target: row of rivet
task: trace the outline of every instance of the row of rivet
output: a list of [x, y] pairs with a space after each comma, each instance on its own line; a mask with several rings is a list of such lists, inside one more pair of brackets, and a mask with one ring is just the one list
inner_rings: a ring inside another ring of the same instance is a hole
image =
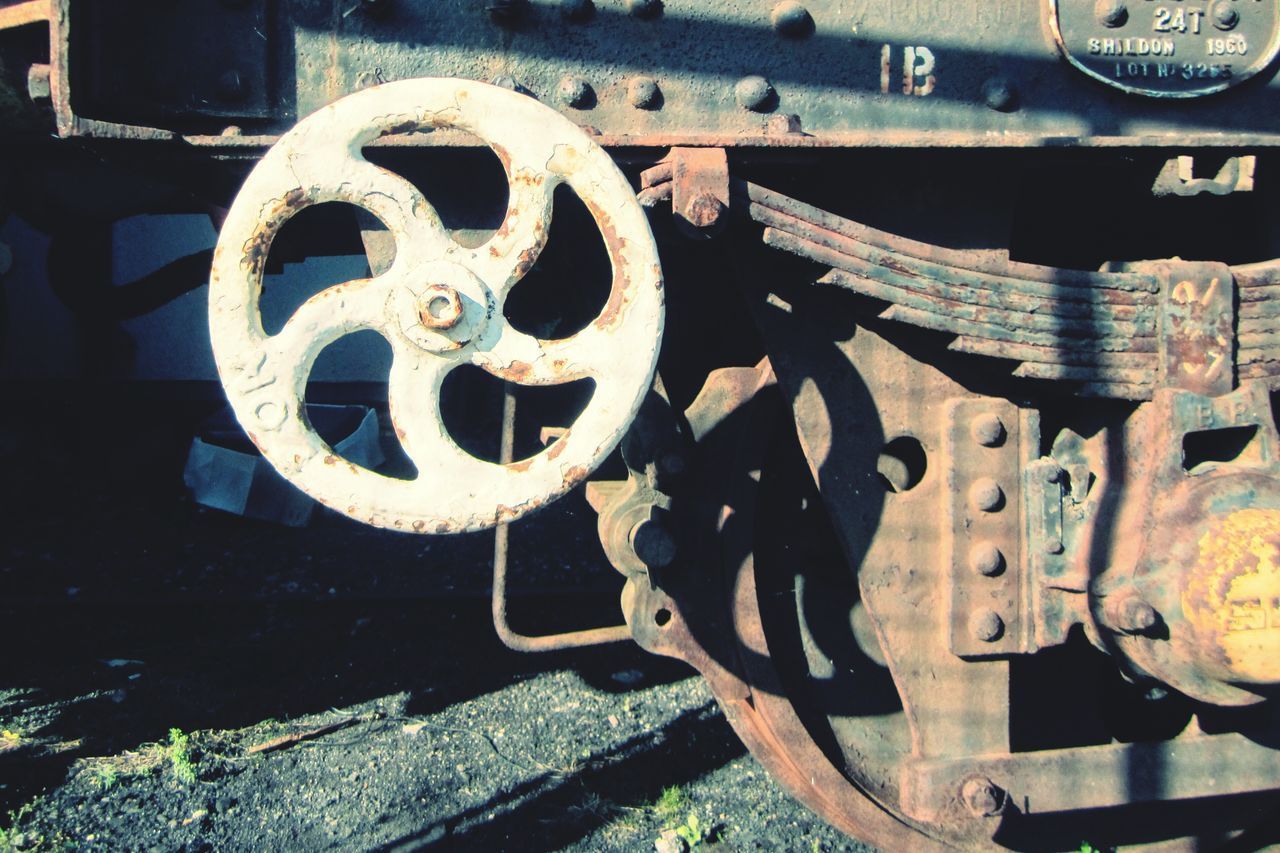
[[[806, 37], [814, 31], [814, 21], [805, 6], [795, 0], [785, 0], [774, 5], [769, 18], [775, 31], [786, 37]], [[531, 0], [488, 0], [486, 10], [493, 21], [500, 26], [515, 27], [523, 24], [531, 11]], [[596, 9], [594, 0], [561, 0], [558, 4], [562, 18], [574, 23], [585, 23], [594, 16]], [[623, 0], [628, 15], [643, 20], [651, 20], [660, 17], [664, 10], [664, 0]], [[394, 0], [360, 0], [351, 10], [359, 9], [374, 18], [385, 16], [391, 12]], [[249, 0], [221, 0], [223, 7], [240, 9], [249, 6]]]
[[[741, 78], [734, 86], [734, 95], [738, 104], [744, 109], [756, 112], [770, 112], [777, 106], [777, 94], [767, 79], [757, 74]], [[568, 75], [560, 80], [555, 93], [556, 101], [565, 106], [580, 110], [592, 109], [597, 104], [595, 91], [590, 82], [580, 76]], [[656, 79], [646, 76], [636, 76], [629, 79], [626, 86], [626, 97], [632, 107], [642, 110], [657, 110], [663, 106], [663, 96]], [[504, 76], [491, 81], [496, 85], [528, 94], [527, 90], [510, 76]]]
[[[975, 573], [985, 577], [999, 577], [1006, 569], [1006, 557], [994, 542], [981, 541], [972, 546], [968, 555], [969, 568]], [[1005, 510], [1006, 502], [1004, 491], [993, 478], [980, 478], [971, 485], [968, 494], [971, 506], [976, 510], [985, 513], [997, 513]], [[983, 447], [994, 448], [1001, 446], [1007, 438], [1007, 429], [997, 414], [989, 412], [975, 416], [970, 425], [970, 435], [977, 444]], [[995, 642], [1003, 636], [1005, 629], [1005, 619], [995, 610], [983, 609], [974, 613], [969, 623], [969, 629], [975, 639], [984, 642]]]

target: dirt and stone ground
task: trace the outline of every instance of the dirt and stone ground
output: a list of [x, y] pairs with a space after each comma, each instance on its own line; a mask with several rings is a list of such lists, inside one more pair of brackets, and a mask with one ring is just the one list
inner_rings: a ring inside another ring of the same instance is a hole
[[[645, 850], [668, 829], [721, 849], [851, 850], [859, 848], [781, 792], [738, 742], [702, 681], [683, 665], [647, 655], [631, 644], [541, 656], [510, 653], [496, 641], [488, 615], [490, 536], [426, 539], [381, 533], [324, 513], [304, 529], [289, 529], [201, 509], [185, 498], [180, 471], [191, 432], [213, 405], [199, 393], [183, 404], [113, 388], [72, 393], [16, 392], [0, 427], [0, 458], [5, 465], [0, 583], [0, 849], [326, 849]], [[516, 627], [531, 631], [574, 628], [617, 621], [617, 580], [600, 555], [586, 504], [574, 496], [513, 533]]]

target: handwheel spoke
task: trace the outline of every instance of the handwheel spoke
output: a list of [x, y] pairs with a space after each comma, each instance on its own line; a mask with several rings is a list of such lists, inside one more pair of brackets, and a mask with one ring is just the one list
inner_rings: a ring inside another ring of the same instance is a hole
[[478, 342], [471, 362], [498, 377], [518, 384], [533, 385], [553, 385], [606, 374], [611, 360], [625, 358], [595, 326], [590, 326], [570, 338], [555, 340], [543, 340], [517, 330], [506, 321], [493, 323], [486, 335]]
[[277, 334], [266, 337], [264, 346], [279, 369], [292, 375], [301, 395], [314, 358], [327, 346], [345, 335], [368, 329], [383, 330], [386, 326], [385, 308], [389, 290], [381, 278], [356, 280], [330, 287], [313, 296], [300, 306]]
[[363, 207], [378, 218], [396, 238], [396, 258], [407, 264], [442, 258], [460, 249], [448, 233], [435, 209], [415, 186], [403, 177], [364, 159], [358, 151], [346, 152], [334, 159], [329, 145], [327, 150], [305, 153], [294, 152], [287, 156], [288, 171], [313, 203], [340, 201]]
[[546, 244], [552, 222], [553, 194], [558, 178], [543, 171], [518, 167], [509, 177], [510, 191], [507, 211], [502, 224], [490, 239], [473, 251], [471, 267], [485, 281], [500, 305], [512, 287], [526, 275], [536, 262]]
[[393, 361], [389, 377], [388, 394], [389, 412], [396, 436], [418, 472], [418, 479], [437, 484], [442, 489], [456, 488], [460, 483], [456, 478], [466, 476], [468, 470], [484, 464], [461, 449], [447, 432], [438, 409], [442, 383], [447, 373], [456, 362], [419, 349], [406, 342], [393, 342]]

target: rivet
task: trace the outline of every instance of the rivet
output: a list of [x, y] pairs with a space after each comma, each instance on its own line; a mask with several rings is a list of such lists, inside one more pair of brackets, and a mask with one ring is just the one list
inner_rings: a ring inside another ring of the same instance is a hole
[[568, 20], [579, 23], [587, 21], [594, 15], [595, 7], [592, 0], [561, 0], [560, 7], [562, 16]]
[[639, 109], [650, 110], [659, 108], [661, 101], [661, 93], [657, 83], [653, 78], [641, 76], [632, 78], [628, 84], [628, 99], [632, 106]]
[[776, 32], [784, 36], [792, 38], [801, 38], [809, 35], [813, 32], [815, 27], [813, 19], [806, 7], [795, 0], [785, 0], [774, 7], [771, 14], [771, 22]]
[[776, 105], [776, 95], [774, 89], [767, 79], [759, 75], [750, 75], [739, 80], [735, 86], [735, 96], [739, 105], [745, 109], [758, 112], [768, 112]]
[[1212, 18], [1214, 26], [1221, 30], [1231, 30], [1239, 23], [1240, 17], [1238, 11], [1230, 3], [1218, 0], [1212, 6]]
[[626, 6], [629, 13], [635, 17], [645, 19], [651, 19], [660, 15], [663, 9], [663, 5], [662, 0], [627, 0]]
[[566, 106], [577, 109], [586, 109], [593, 105], [594, 99], [594, 91], [590, 85], [585, 79], [575, 76], [566, 76], [561, 79], [557, 89], [557, 99]]
[[1010, 112], [1016, 110], [1018, 105], [1017, 91], [1009, 81], [1001, 76], [988, 79], [983, 85], [982, 90], [984, 102], [990, 109], [1001, 112]]
[[989, 577], [993, 577], [1002, 573], [1005, 568], [1005, 559], [1003, 554], [995, 544], [990, 542], [979, 542], [970, 549], [968, 557], [971, 570], [978, 574]]
[[970, 630], [974, 638], [983, 642], [995, 642], [1003, 636], [1006, 625], [1000, 615], [993, 610], [980, 610], [972, 616], [969, 624]]
[[1120, 0], [1098, 0], [1095, 4], [1095, 14], [1099, 22], [1109, 28], [1117, 28], [1122, 26], [1128, 21], [1128, 12], [1126, 4]]
[[239, 71], [234, 69], [229, 69], [220, 75], [216, 84], [216, 93], [219, 98], [225, 101], [242, 101], [247, 97], [248, 88]]
[[1104, 611], [1112, 627], [1123, 632], [1133, 634], [1142, 634], [1155, 627], [1159, 620], [1159, 615], [1153, 606], [1134, 591], [1114, 598], [1104, 606]]
[[980, 478], [972, 484], [969, 490], [969, 499], [974, 508], [983, 512], [996, 512], [1003, 508], [1004, 498], [1003, 491], [993, 478]]
[[989, 817], [997, 815], [1004, 811], [1007, 800], [1006, 793], [990, 780], [984, 777], [975, 777], [966, 781], [961, 788], [961, 800], [969, 812], [976, 817]]
[[974, 417], [970, 425], [970, 432], [973, 439], [979, 444], [986, 447], [996, 447], [1003, 444], [1007, 435], [1005, 427], [998, 415], [989, 412], [980, 414]]

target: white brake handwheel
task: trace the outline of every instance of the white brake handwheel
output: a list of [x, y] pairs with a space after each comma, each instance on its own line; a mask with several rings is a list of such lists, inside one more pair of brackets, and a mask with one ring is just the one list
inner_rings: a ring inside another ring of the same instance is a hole
[[[341, 99], [303, 120], [273, 147], [250, 174], [227, 216], [214, 257], [210, 286], [210, 327], [217, 366], [229, 401], [249, 437], [280, 473], [320, 502], [361, 521], [391, 529], [429, 533], [475, 530], [519, 517], [555, 499], [580, 482], [612, 451], [631, 422], [653, 378], [664, 317], [661, 271], [651, 230], [630, 185], [607, 154], [577, 126], [532, 98], [487, 84], [451, 79], [419, 79], [376, 86]], [[396, 238], [395, 262], [379, 276], [332, 286], [304, 302], [276, 335], [264, 333], [259, 305], [264, 267], [272, 240], [292, 214], [305, 207], [334, 200], [359, 205], [378, 217]], [[372, 329], [382, 334], [392, 347], [388, 402], [395, 432], [419, 474], [412, 481], [389, 478], [346, 461], [324, 442], [308, 423], [304, 401], [308, 375], [319, 351], [345, 334]], [[563, 437], [530, 459], [505, 466], [478, 459], [461, 449], [447, 433], [438, 408], [444, 375], [460, 364], [474, 364], [511, 383], [550, 385], [591, 377], [596, 383], [590, 402]], [[430, 203], [408, 181], [363, 159], [361, 147], [385, 133], [437, 127], [461, 128], [487, 142], [503, 162], [511, 190], [504, 223], [486, 243], [473, 250], [451, 239]], [[504, 300], [541, 252], [551, 225], [553, 189], [562, 182], [573, 188], [601, 229], [613, 272], [612, 290], [601, 314], [570, 338], [547, 341], [515, 330], [503, 316]]]

